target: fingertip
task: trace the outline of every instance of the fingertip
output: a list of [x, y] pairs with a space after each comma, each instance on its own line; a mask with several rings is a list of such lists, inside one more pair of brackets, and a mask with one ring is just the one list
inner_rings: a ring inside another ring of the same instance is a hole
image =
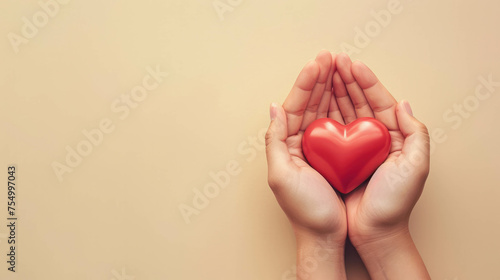
[[352, 62], [350, 58], [347, 55], [343, 54], [337, 58], [336, 63], [337, 69], [345, 83], [351, 83], [355, 81], [353, 76], [351, 72], [351, 68]]
[[285, 125], [287, 124], [287, 118], [286, 113], [282, 105], [274, 102], [271, 105], [271, 112], [273, 119], [270, 121], [276, 120], [278, 124], [279, 123]]
[[315, 60], [316, 60], [319, 66], [320, 70], [318, 81], [325, 82], [331, 70], [332, 62], [332, 58], [330, 52], [325, 50], [322, 50], [317, 56]]
[[342, 52], [338, 54], [338, 57], [342, 59], [349, 59], [349, 55], [347, 53], [343, 52]]
[[[292, 92], [296, 89], [301, 89], [299, 90], [308, 92], [312, 90], [318, 79], [320, 71], [318, 63], [314, 60], [309, 60], [300, 72], [293, 87]], [[290, 99], [291, 93], [285, 101], [286, 104], [289, 97]], [[304, 98], [299, 96], [293, 98]]]
[[357, 62], [353, 62], [351, 68], [352, 74], [360, 86], [361, 88], [366, 89], [372, 86], [378, 82], [378, 79], [371, 69], [362, 62], [360, 61], [355, 61]]
[[422, 153], [423, 151], [424, 158], [428, 158], [426, 164], [421, 166], [427, 167], [422, 169], [422, 172], [426, 174], [428, 173], [428, 163], [430, 145], [430, 141], [429, 132], [425, 124], [421, 122], [413, 116], [411, 109], [407, 100], [401, 100], [396, 107], [396, 111], [399, 128], [401, 132], [405, 138], [404, 143], [402, 149], [402, 153], [410, 157], [416, 155], [413, 153]]
[[397, 111], [397, 113], [408, 115], [412, 117], [413, 117], [413, 113], [412, 110], [408, 101], [403, 99], [404, 100], [399, 101], [396, 109]]
[[304, 67], [302, 71], [304, 73], [306, 73], [310, 75], [315, 79], [317, 79], [317, 76], [319, 76], [320, 68], [318, 62], [315, 60], [309, 60]]
[[309, 70], [314, 69], [319, 67], [319, 66], [316, 60], [314, 59], [310, 59], [312, 60], [307, 60], [309, 61], [305, 64], [304, 69], [308, 69]]
[[337, 57], [336, 61], [337, 67], [338, 68], [340, 68], [348, 64], [350, 59], [348, 55], [344, 53], [340, 53]]
[[326, 59], [331, 58], [331, 54], [330, 51], [326, 50], [327, 49], [323, 49], [319, 51], [317, 55], [316, 60]]
[[401, 103], [401, 105], [409, 115], [413, 116], [412, 107], [411, 109], [410, 103], [406, 100], [402, 100]]
[[422, 135], [428, 134], [427, 127], [421, 122], [413, 116], [413, 113], [409, 103], [407, 100], [401, 100], [398, 104], [396, 108], [396, 112], [399, 126], [401, 131], [405, 137], [412, 134], [416, 132], [421, 132]]
[[406, 100], [401, 100], [397, 103], [396, 110], [396, 114], [406, 113], [406, 111], [404, 107], [403, 102]]
[[341, 66], [347, 66], [353, 63], [350, 57], [345, 53], [340, 53], [337, 57], [337, 61], [338, 67]]
[[270, 120], [273, 121], [276, 119], [277, 111], [277, 106], [278, 106], [275, 102], [271, 103], [270, 108]]
[[364, 68], [367, 68], [367, 66], [362, 62], [358, 60], [357, 60], [352, 63], [352, 71], [354, 72], [358, 72], [366, 69]]

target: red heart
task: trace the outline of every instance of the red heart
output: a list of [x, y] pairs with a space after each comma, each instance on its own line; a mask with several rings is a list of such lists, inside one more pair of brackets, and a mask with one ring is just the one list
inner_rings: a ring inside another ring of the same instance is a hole
[[308, 126], [303, 136], [302, 143], [303, 152], [310, 165], [316, 170], [335, 188], [342, 193], [346, 194], [352, 191], [367, 179], [385, 160], [389, 153], [391, 145], [391, 137], [385, 125], [373, 118], [360, 118], [347, 125], [343, 125], [334, 120], [326, 118], [316, 120]]

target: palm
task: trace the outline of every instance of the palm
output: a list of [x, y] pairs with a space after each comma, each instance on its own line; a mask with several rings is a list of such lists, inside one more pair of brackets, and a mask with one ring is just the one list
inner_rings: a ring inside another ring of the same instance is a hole
[[[399, 202], [401, 196], [394, 192], [394, 185], [387, 185], [387, 180], [399, 172], [398, 163], [401, 157], [401, 150], [392, 148], [390, 154], [386, 160], [376, 171], [369, 180], [361, 185], [361, 186], [345, 197], [345, 201], [347, 208], [353, 211], [349, 211], [350, 219], [367, 223], [367, 226], [374, 227], [375, 225], [384, 223], [388, 220], [392, 220], [392, 215], [397, 215], [400, 211], [392, 211], [389, 207]], [[391, 147], [402, 146], [402, 136], [400, 131], [391, 131]], [[399, 190], [403, 189], [399, 187], [395, 188]]]
[[290, 137], [286, 140], [290, 153], [292, 162], [296, 167], [296, 171], [292, 174], [296, 178], [290, 179], [291, 187], [291, 191], [294, 196], [293, 203], [300, 206], [303, 210], [300, 215], [302, 220], [299, 224], [307, 225], [308, 228], [313, 228], [317, 230], [326, 230], [330, 231], [338, 228], [345, 223], [345, 209], [343, 201], [339, 195], [334, 191], [322, 175], [321, 175], [306, 162], [301, 148], [302, 132], [298, 134]]

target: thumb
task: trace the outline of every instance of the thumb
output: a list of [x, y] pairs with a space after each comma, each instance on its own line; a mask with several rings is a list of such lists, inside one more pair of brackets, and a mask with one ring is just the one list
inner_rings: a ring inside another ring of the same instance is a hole
[[412, 110], [408, 101], [403, 100], [397, 105], [396, 112], [399, 128], [405, 138], [402, 150], [402, 154], [412, 162], [421, 163], [417, 165], [423, 166], [428, 168], [429, 164], [430, 140], [427, 127], [413, 116]]
[[266, 153], [270, 178], [274, 175], [279, 175], [274, 172], [278, 172], [279, 168], [287, 164], [291, 160], [287, 145], [286, 140], [288, 136], [287, 125], [287, 120], [285, 112], [281, 105], [272, 102], [270, 109], [271, 122], [266, 134], [265, 138], [266, 146]]

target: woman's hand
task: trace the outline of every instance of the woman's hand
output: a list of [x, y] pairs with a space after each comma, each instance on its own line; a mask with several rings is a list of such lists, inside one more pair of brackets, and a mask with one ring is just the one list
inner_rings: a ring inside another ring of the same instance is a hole
[[352, 243], [359, 252], [373, 279], [428, 279], [429, 276], [409, 234], [408, 224], [411, 211], [422, 193], [429, 170], [429, 135], [426, 127], [414, 117], [408, 102], [404, 101], [398, 104], [389, 92], [367, 66], [359, 62], [352, 63], [347, 55], [341, 53], [336, 60], [337, 72], [333, 78], [335, 96], [345, 124], [361, 117], [373, 117], [385, 124], [391, 134], [392, 144], [390, 153], [387, 159], [376, 171], [369, 180], [352, 192], [344, 197], [348, 220], [348, 234]]
[[[293, 227], [297, 240], [297, 269], [298, 279], [310, 278], [315, 279], [345, 279], [344, 256], [344, 246], [347, 228], [345, 207], [343, 201], [339, 195], [322, 176], [307, 163], [302, 152], [301, 142], [303, 133], [307, 126], [316, 119], [330, 116], [332, 95], [332, 77], [335, 70], [335, 59], [328, 51], [321, 51], [315, 61], [311, 61], [303, 68], [282, 107], [274, 103], [271, 107], [271, 122], [266, 137], [266, 151], [268, 163], [268, 178], [269, 184], [279, 204], [288, 217]], [[332, 113], [338, 114], [338, 110]]]

